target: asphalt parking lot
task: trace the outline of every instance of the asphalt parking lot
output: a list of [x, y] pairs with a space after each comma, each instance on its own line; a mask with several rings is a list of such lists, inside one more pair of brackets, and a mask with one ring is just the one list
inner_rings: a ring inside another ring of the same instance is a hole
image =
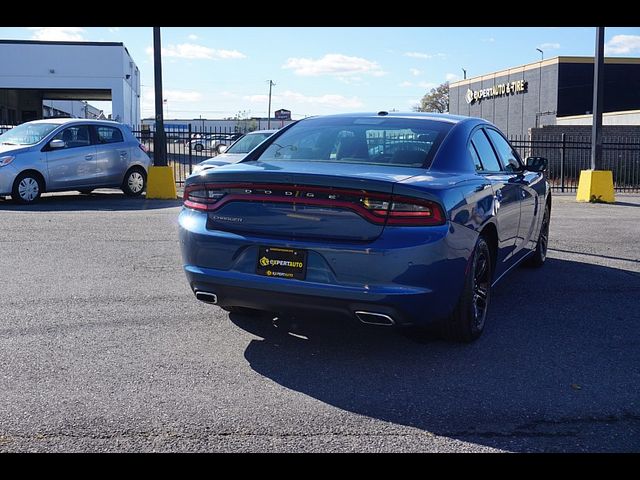
[[383, 327], [366, 327], [329, 318], [320, 321], [300, 318], [296, 326], [232, 315], [194, 299], [182, 272], [177, 237], [178, 202], [135, 199], [107, 190], [93, 195], [45, 195], [39, 205], [22, 207], [0, 199], [0, 452], [206, 451], [211, 452], [474, 452], [502, 451], [637, 452], [640, 446], [640, 195], [618, 195], [616, 205], [574, 203], [573, 196], [554, 196], [548, 263], [541, 269], [518, 268], [496, 288], [484, 337], [469, 346], [432, 340], [414, 341]]

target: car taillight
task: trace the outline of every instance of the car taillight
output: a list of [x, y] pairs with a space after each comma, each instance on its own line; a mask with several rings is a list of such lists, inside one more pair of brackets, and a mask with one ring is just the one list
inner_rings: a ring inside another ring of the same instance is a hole
[[351, 210], [372, 223], [382, 225], [407, 226], [421, 226], [440, 225], [445, 223], [445, 217], [442, 209], [438, 203], [424, 199], [402, 196], [396, 196], [386, 193], [336, 188], [277, 184], [198, 184], [190, 184], [185, 188], [183, 198], [185, 207], [205, 211], [217, 210], [227, 203], [237, 201], [286, 203], [297, 205], [308, 205]]
[[140, 143], [139, 146], [139, 147], [143, 152], [148, 153], [149, 149], [144, 145]]
[[183, 198], [184, 206], [198, 210], [209, 210], [211, 206], [219, 200], [226, 194], [224, 191], [213, 188], [209, 185], [201, 184], [195, 184], [186, 187], [184, 191]]
[[444, 223], [444, 215], [440, 206], [436, 203], [431, 201], [406, 197], [400, 197], [394, 196], [393, 201], [387, 213], [387, 224], [401, 226], [440, 225]]

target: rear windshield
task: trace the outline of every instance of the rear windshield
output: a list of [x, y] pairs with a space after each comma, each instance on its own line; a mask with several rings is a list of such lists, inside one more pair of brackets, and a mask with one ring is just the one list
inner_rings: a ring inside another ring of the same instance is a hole
[[425, 119], [412, 119], [381, 117], [327, 117], [304, 120], [294, 125], [274, 141], [259, 157], [260, 161], [279, 160], [295, 160], [388, 165], [412, 167], [428, 167], [440, 143], [452, 125], [448, 123]]
[[254, 148], [262, 142], [272, 134], [271, 132], [267, 133], [250, 133], [246, 135], [237, 141], [230, 147], [226, 151], [227, 153], [242, 154], [250, 152]]

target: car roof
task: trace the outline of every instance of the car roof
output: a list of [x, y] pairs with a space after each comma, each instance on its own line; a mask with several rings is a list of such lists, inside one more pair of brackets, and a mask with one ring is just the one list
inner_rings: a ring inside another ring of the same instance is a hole
[[321, 116], [309, 117], [309, 119], [318, 118], [329, 118], [352, 117], [368, 117], [373, 118], [386, 117], [410, 119], [426, 119], [440, 121], [454, 124], [469, 120], [472, 117], [456, 115], [442, 113], [422, 112], [360, 112], [337, 114]]
[[268, 133], [274, 133], [278, 131], [277, 129], [266, 129], [264, 130], [257, 130], [246, 133], [245, 135], [257, 134]]
[[91, 119], [77, 118], [55, 117], [53, 118], [48, 118], [26, 122], [24, 123], [43, 124], [56, 124], [79, 123], [89, 123], [107, 125], [113, 126], [114, 125], [122, 126], [122, 124], [113, 120], [101, 120]]

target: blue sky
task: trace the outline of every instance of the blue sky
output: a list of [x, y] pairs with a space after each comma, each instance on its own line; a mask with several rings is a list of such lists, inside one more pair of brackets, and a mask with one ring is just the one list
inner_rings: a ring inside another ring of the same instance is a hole
[[[224, 118], [242, 111], [251, 116], [267, 116], [269, 79], [274, 80], [272, 111], [282, 108], [291, 109], [294, 120], [306, 116], [355, 111], [410, 110], [429, 89], [447, 80], [459, 80], [466, 68], [468, 78], [501, 69], [540, 60], [539, 47], [547, 58], [562, 55], [594, 55], [596, 27], [485, 27], [479, 28], [421, 27], [162, 27], [164, 97], [167, 101], [168, 118]], [[0, 39], [21, 39], [99, 41], [115, 41], [124, 43], [140, 70], [142, 83], [142, 112], [145, 117], [153, 115], [152, 27], [14, 27], [0, 29]], [[640, 28], [607, 27], [606, 38], [606, 55], [640, 57]], [[91, 102], [109, 112], [109, 103]]]

